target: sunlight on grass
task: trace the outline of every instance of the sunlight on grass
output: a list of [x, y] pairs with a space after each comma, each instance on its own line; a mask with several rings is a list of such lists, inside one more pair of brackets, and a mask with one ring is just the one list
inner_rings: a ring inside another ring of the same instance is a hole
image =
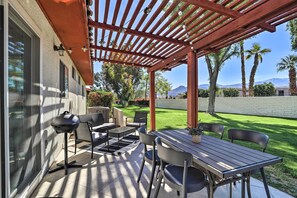
[[[203, 112], [199, 112], [198, 115], [199, 119], [203, 122], [216, 123], [220, 123], [226, 127], [224, 138], [227, 141], [227, 130], [231, 128], [237, 128], [253, 130], [267, 134], [270, 138], [270, 140], [266, 152], [283, 158], [283, 163], [272, 166], [268, 168], [267, 175], [270, 185], [277, 187], [281, 190], [289, 193], [295, 197], [297, 197], [297, 190], [291, 190], [296, 188], [297, 182], [297, 121], [293, 119], [278, 118], [230, 114], [218, 113], [217, 115], [213, 116]], [[157, 130], [171, 129], [182, 128], [186, 128], [187, 118], [187, 112], [184, 110], [179, 110], [156, 108], [156, 124]], [[125, 115], [129, 117], [133, 117], [135, 111], [149, 111], [149, 107], [142, 108], [135, 106], [130, 106], [126, 108], [123, 108], [116, 106], [122, 109]], [[239, 144], [260, 150], [259, 146], [254, 144], [237, 142]], [[148, 130], [150, 125], [148, 116]], [[214, 134], [206, 133], [209, 135], [215, 136]], [[284, 182], [285, 178], [288, 182]]]

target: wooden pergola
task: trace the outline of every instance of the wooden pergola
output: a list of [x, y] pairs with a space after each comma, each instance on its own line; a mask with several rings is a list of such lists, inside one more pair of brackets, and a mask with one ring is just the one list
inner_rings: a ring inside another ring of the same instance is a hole
[[155, 130], [155, 71], [160, 70], [169, 70], [172, 68], [185, 63], [188, 65], [187, 80], [187, 110], [188, 127], [193, 127], [197, 126], [198, 114], [198, 71], [197, 58], [218, 50], [224, 47], [250, 37], [264, 31], [275, 32], [276, 26], [297, 17], [297, 0], [161, 0], [91, 0], [87, 0], [86, 3], [88, 19], [87, 20], [88, 38], [91, 60], [98, 61], [122, 64], [126, 66], [131, 66], [147, 68], [150, 76], [150, 100], [151, 130]]

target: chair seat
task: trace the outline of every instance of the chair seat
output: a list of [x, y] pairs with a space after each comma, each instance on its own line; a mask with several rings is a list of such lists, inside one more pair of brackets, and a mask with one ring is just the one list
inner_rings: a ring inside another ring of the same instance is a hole
[[133, 123], [127, 123], [126, 126], [133, 127], [139, 127], [144, 126], [147, 124], [145, 122], [141, 123], [135, 122], [131, 122]]
[[92, 136], [93, 140], [101, 139], [106, 137], [107, 135], [107, 133], [96, 132], [92, 132]]
[[[189, 167], [188, 169], [187, 182], [187, 191], [188, 193], [198, 191], [202, 189], [207, 185], [207, 181], [205, 176], [203, 172], [193, 167]], [[185, 168], [172, 165], [169, 165], [165, 167], [164, 172], [164, 177], [171, 183], [175, 185], [182, 186], [183, 180], [183, 171], [184, 169]]]
[[[148, 150], [145, 154], [146, 161], [151, 161], [152, 163], [153, 157], [153, 150]], [[156, 160], [157, 163], [155, 164], [159, 165], [160, 163], [160, 158], [158, 157], [157, 150], [155, 150]]]

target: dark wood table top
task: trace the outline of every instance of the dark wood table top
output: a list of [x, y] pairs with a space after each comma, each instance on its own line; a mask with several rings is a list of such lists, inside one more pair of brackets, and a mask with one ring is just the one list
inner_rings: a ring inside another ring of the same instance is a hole
[[170, 130], [158, 131], [152, 132], [157, 136], [162, 138], [163, 142], [176, 149], [182, 150], [188, 152], [192, 154], [194, 159], [193, 161], [200, 167], [201, 167], [222, 178], [227, 178], [235, 175], [239, 173], [243, 173], [266, 166], [274, 164], [282, 161], [282, 158], [266, 153], [223, 140], [209, 136], [205, 135], [202, 136], [202, 141], [198, 144], [191, 141], [192, 137], [187, 133], [189, 132], [185, 130], [180, 129], [176, 130]]

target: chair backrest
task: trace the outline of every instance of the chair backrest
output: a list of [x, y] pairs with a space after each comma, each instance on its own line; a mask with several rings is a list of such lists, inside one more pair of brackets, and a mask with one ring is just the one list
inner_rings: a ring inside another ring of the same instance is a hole
[[262, 151], [265, 152], [266, 149], [269, 141], [269, 136], [268, 136], [265, 134], [258, 132], [249, 130], [235, 129], [229, 129], [228, 132], [228, 138], [231, 139], [232, 143], [235, 140], [239, 140], [244, 141], [256, 143], [262, 147]]
[[78, 127], [75, 131], [75, 136], [76, 140], [80, 140], [87, 141], [91, 142], [92, 141], [92, 137], [90, 128], [90, 124], [87, 122], [80, 122], [79, 126]]
[[104, 124], [105, 120], [104, 121], [104, 117], [102, 113], [93, 113], [95, 114], [90, 114], [92, 117], [92, 126], [98, 126]]
[[146, 131], [145, 127], [143, 126], [138, 129], [140, 142], [146, 145], [150, 145], [153, 146], [154, 144], [154, 142], [156, 138], [156, 136], [152, 134], [147, 134]]
[[158, 155], [162, 162], [163, 161], [170, 164], [177, 166], [184, 167], [185, 161], [187, 161], [187, 165], [189, 168], [192, 164], [193, 158], [192, 154], [185, 152], [173, 150], [172, 148], [168, 148], [163, 146], [160, 142], [159, 137], [156, 139], [158, 154]]
[[221, 139], [223, 138], [224, 130], [224, 126], [220, 124], [210, 123], [199, 123], [199, 126], [202, 126], [203, 130], [204, 131], [213, 132], [219, 134]]
[[135, 111], [134, 122], [139, 123], [147, 123], [147, 116], [148, 112], [144, 111]]
[[92, 115], [93, 114], [87, 114], [83, 115], [80, 115], [78, 116], [80, 120], [80, 122], [87, 122], [92, 123], [93, 122]]

